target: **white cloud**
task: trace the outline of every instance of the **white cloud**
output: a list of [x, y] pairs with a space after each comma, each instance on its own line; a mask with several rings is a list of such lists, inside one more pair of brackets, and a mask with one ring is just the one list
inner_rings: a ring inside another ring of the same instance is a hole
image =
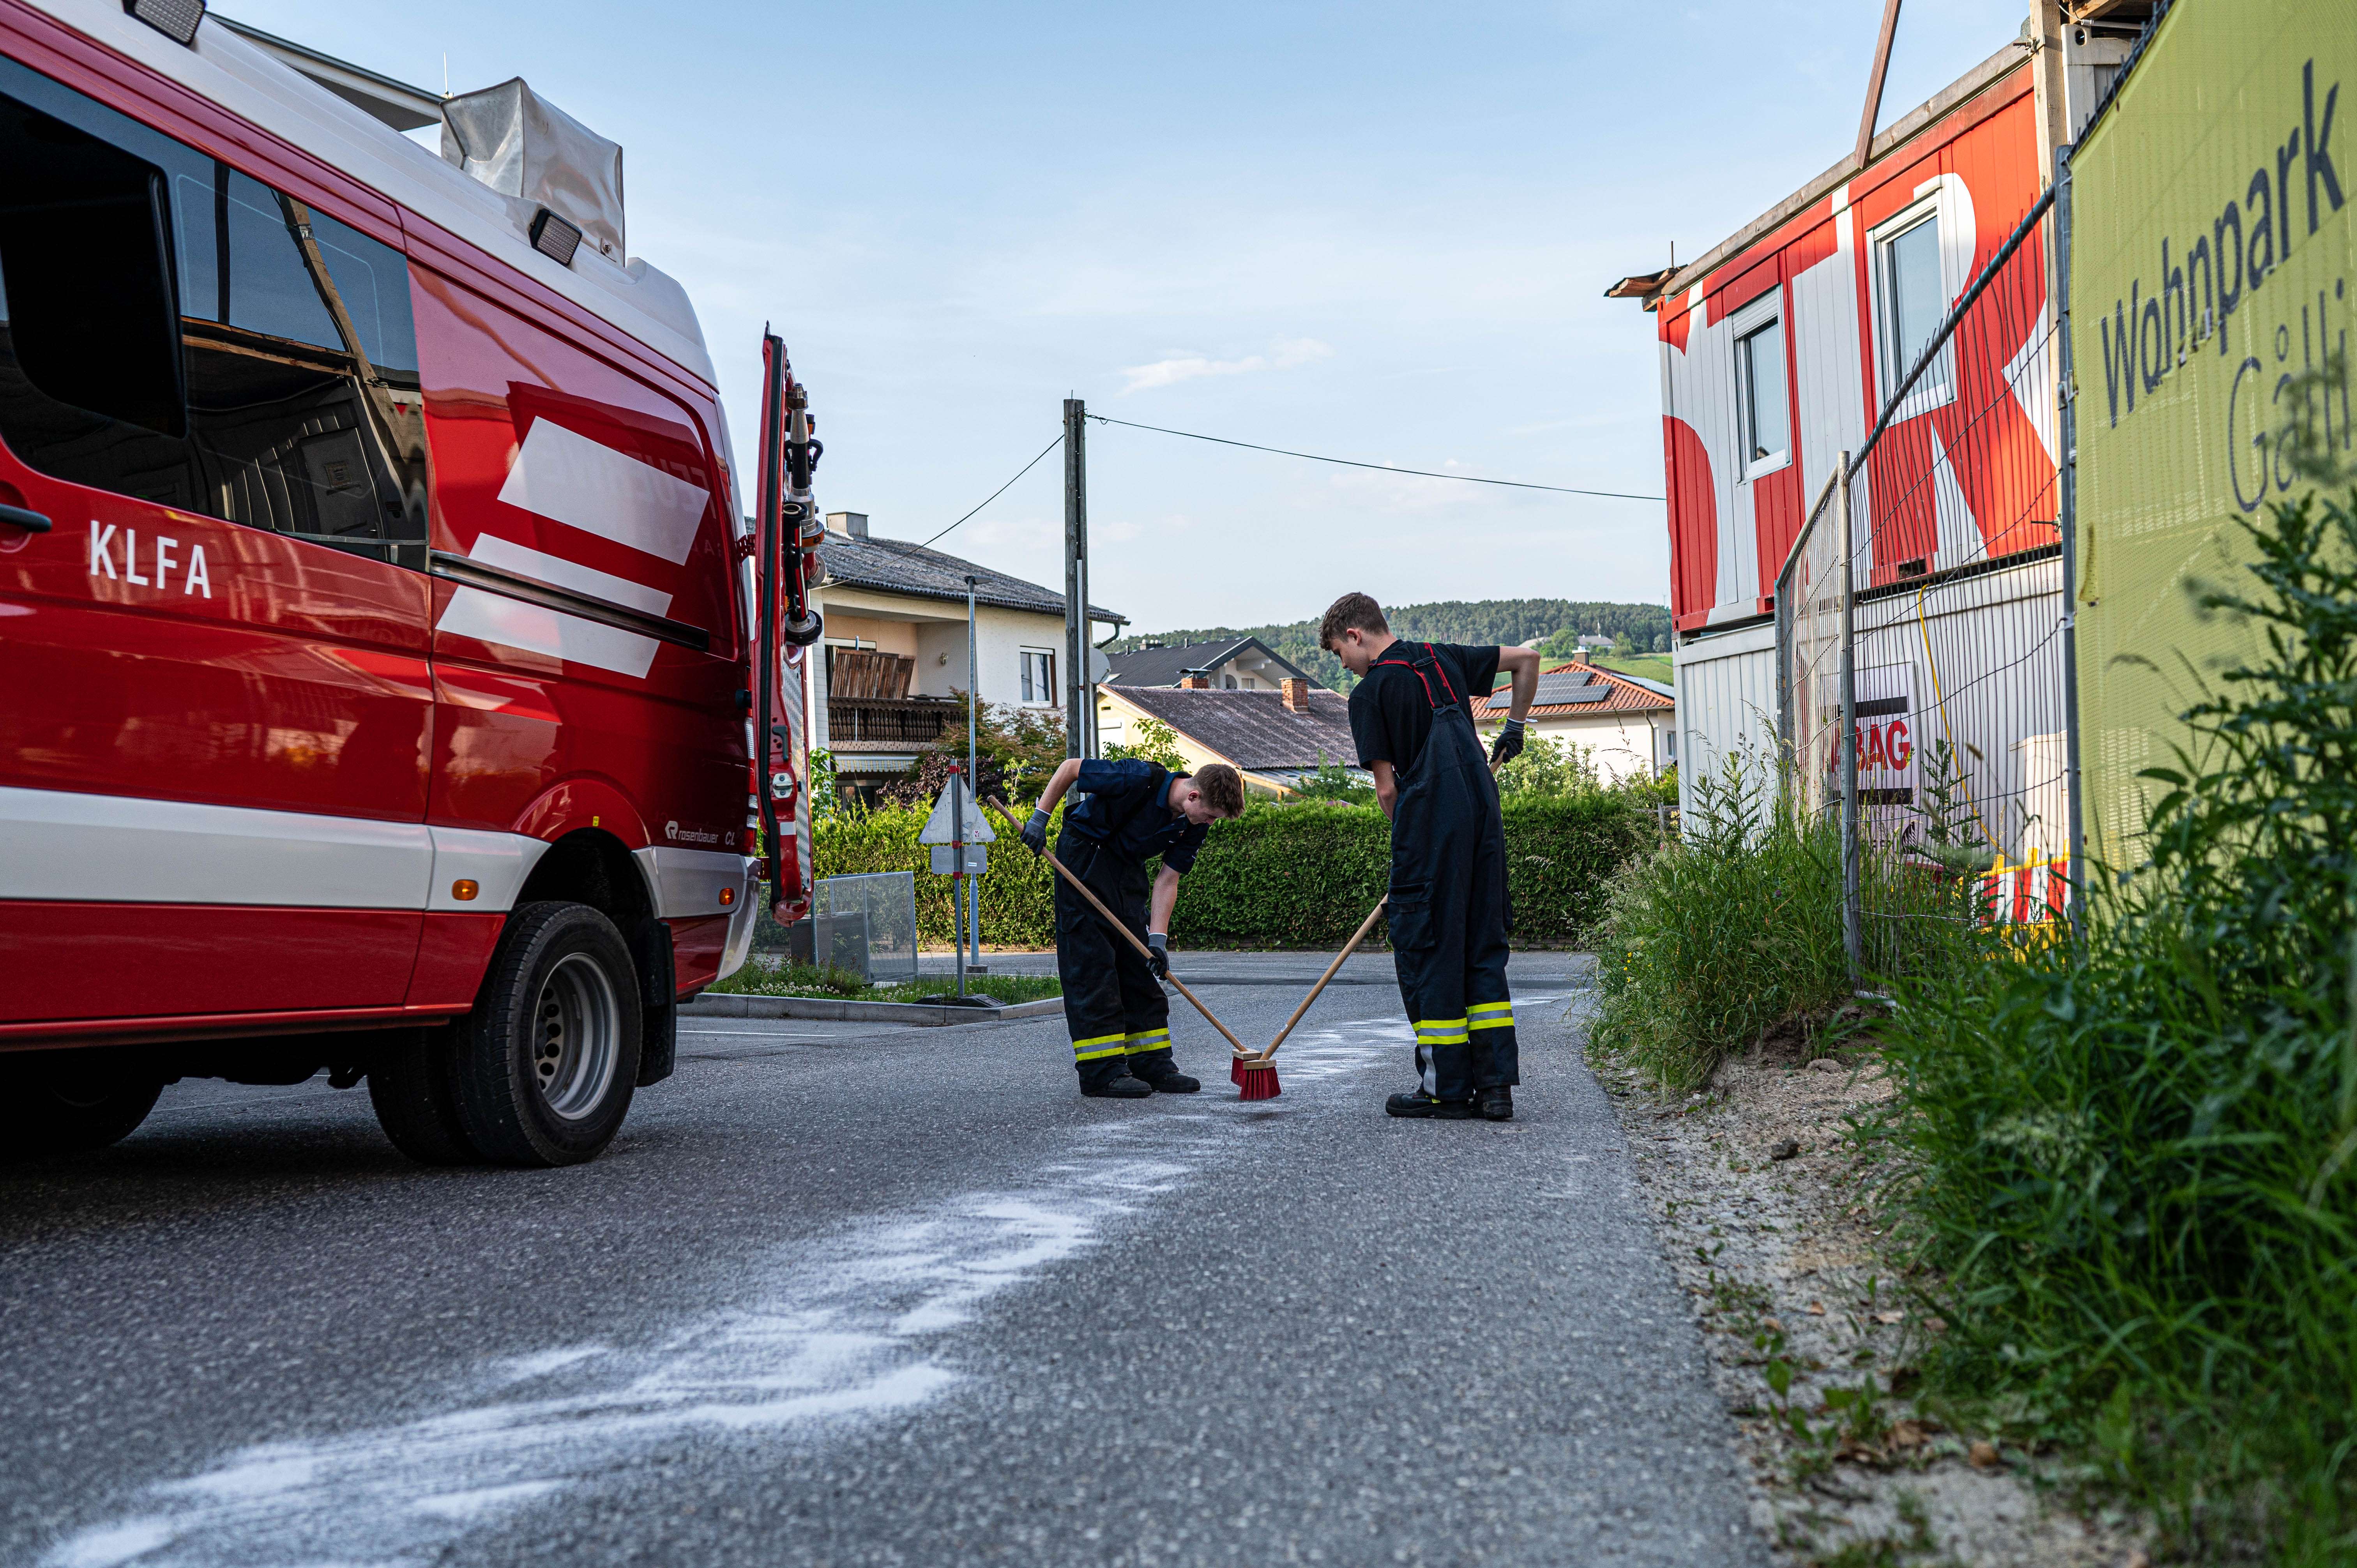
[[1317, 339], [1305, 338], [1277, 341], [1270, 353], [1223, 360], [1182, 351], [1146, 365], [1125, 368], [1122, 372], [1128, 380], [1122, 395], [1202, 377], [1243, 374], [1266, 370], [1288, 369], [1332, 356], [1332, 347]]

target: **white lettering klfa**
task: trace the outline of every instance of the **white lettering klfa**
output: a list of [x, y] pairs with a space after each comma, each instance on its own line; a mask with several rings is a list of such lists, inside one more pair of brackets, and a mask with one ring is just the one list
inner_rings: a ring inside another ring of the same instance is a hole
[[[164, 591], [173, 572], [182, 564], [176, 553], [181, 542], [167, 536], [153, 537], [149, 555], [151, 575], [142, 575], [137, 531], [123, 528], [124, 546], [121, 573], [117, 572], [113, 542], [118, 527], [91, 520], [90, 526], [90, 553], [89, 575]], [[206, 553], [203, 544], [196, 544], [183, 574], [183, 596], [199, 595], [208, 600], [211, 596]]]

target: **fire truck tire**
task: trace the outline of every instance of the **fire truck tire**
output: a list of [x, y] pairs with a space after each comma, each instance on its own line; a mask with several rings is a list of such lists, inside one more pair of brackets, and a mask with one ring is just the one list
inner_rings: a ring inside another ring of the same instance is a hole
[[612, 922], [595, 908], [570, 902], [537, 902], [511, 912], [472, 1013], [461, 1023], [453, 1079], [459, 1121], [468, 1143], [490, 1162], [522, 1167], [573, 1165], [595, 1157], [616, 1134], [630, 1105], [639, 1069], [643, 1011], [629, 947]]
[[162, 1084], [156, 1077], [108, 1050], [91, 1049], [43, 1053], [9, 1062], [0, 1059], [0, 1163], [32, 1161], [95, 1151], [117, 1143], [142, 1124], [160, 1094]]
[[454, 1085], [455, 1057], [463, 1033], [458, 1028], [443, 1026], [404, 1030], [391, 1036], [370, 1065], [367, 1079], [370, 1096], [382, 1129], [400, 1152], [424, 1165], [448, 1166], [479, 1163], [481, 1157], [468, 1140], [460, 1120]]

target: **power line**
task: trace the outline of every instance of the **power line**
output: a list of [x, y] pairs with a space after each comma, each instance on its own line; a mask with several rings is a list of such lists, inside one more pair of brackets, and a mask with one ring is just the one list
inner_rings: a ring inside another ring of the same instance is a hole
[[972, 518], [996, 499], [1047, 456], [1061, 444], [1063, 438], [1060, 435], [989, 497], [959, 519], [921, 543], [920, 548], [927, 547]]
[[1194, 433], [1137, 424], [1090, 413], [1092, 421], [1336, 465], [1359, 467], [1385, 473], [1434, 478], [1496, 486], [1616, 499], [1663, 501], [1663, 497], [1537, 484], [1408, 468], [1299, 452]]

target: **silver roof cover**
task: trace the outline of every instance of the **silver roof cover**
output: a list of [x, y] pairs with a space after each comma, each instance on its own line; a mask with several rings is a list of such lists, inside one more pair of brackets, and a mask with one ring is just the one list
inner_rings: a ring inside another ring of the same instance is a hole
[[608, 258], [619, 262], [625, 257], [622, 150], [540, 97], [519, 77], [493, 87], [445, 100], [441, 156], [489, 188], [534, 209], [544, 206], [580, 227], [586, 239]]

